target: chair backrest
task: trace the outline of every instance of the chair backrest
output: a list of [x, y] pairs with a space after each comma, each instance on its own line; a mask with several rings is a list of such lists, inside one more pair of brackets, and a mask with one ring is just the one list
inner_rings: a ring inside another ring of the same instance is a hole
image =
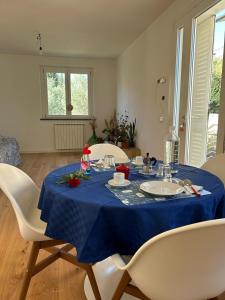
[[5, 194], [10, 201], [15, 212], [19, 226], [21, 235], [27, 240], [27, 234], [30, 229], [30, 225], [28, 221], [29, 216], [29, 212], [31, 211], [37, 200], [39, 195], [39, 189], [35, 184], [30, 177], [21, 170], [15, 167], [8, 164], [0, 163], [0, 188]]
[[201, 168], [214, 174], [219, 177], [224, 184], [225, 184], [225, 153], [221, 153], [223, 154], [219, 154], [214, 158], [209, 159], [206, 163], [205, 162]]
[[211, 221], [201, 222], [165, 232], [153, 238], [144, 244], [136, 253], [126, 267], [132, 279], [139, 289], [148, 297], [153, 300], [200, 300], [214, 298], [223, 292], [225, 287], [225, 219], [220, 219]]
[[111, 144], [102, 143], [100, 144], [96, 144], [89, 147], [90, 151], [91, 149], [90, 159], [93, 160], [103, 159], [105, 155], [113, 155], [115, 158], [116, 162], [124, 162], [128, 160], [128, 158], [126, 154], [123, 150], [116, 146]]

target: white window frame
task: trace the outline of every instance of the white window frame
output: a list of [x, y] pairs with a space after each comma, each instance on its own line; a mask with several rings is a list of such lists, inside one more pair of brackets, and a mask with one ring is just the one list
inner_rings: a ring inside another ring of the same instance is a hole
[[[42, 112], [42, 118], [45, 119], [89, 119], [93, 118], [93, 70], [89, 68], [68, 67], [54, 66], [41, 66], [41, 90]], [[71, 104], [71, 91], [70, 78], [70, 74], [88, 74], [88, 115], [72, 115], [71, 111], [66, 110], [66, 115], [48, 115], [48, 97], [47, 82], [47, 78], [46, 74], [47, 72], [65, 73], [65, 87], [66, 105]]]

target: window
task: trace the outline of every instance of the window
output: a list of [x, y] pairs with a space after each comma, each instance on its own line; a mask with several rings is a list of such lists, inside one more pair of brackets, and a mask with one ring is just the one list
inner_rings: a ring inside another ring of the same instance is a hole
[[43, 118], [66, 118], [70, 119], [83, 118], [90, 118], [92, 114], [92, 81], [91, 70], [87, 69], [64, 68], [56, 67], [41, 67], [42, 81], [42, 94], [43, 114]]

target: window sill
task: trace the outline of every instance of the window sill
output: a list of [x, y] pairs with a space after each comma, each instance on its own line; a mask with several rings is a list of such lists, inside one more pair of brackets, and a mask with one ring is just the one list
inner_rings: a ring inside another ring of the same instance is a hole
[[81, 120], [86, 121], [95, 120], [95, 117], [83, 117], [67, 118], [59, 118], [55, 117], [57, 118], [40, 118], [41, 121], [77, 121], [75, 120], [83, 121]]

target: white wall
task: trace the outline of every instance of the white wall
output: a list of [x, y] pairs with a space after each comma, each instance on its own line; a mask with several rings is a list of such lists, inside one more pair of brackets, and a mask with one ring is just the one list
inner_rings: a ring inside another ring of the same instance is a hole
[[[40, 65], [57, 66], [86, 67], [93, 68], [93, 92], [94, 114], [97, 120], [99, 134], [104, 127], [104, 119], [111, 116], [116, 107], [116, 61], [112, 59], [82, 59], [55, 57], [20, 55], [0, 54], [0, 135], [15, 136], [18, 141], [23, 152], [48, 152], [55, 151], [54, 146], [54, 142], [53, 127], [54, 121], [40, 121], [42, 113], [41, 109], [40, 82]], [[91, 131], [88, 121], [84, 121], [86, 125], [85, 136], [89, 138]]]
[[[122, 113], [127, 110], [132, 118], [137, 117], [137, 142], [143, 153], [147, 152], [159, 158], [163, 158], [163, 138], [168, 131], [168, 127], [171, 123], [171, 116], [175, 62], [176, 42], [176, 24], [185, 16], [189, 14], [192, 9], [205, 0], [177, 0], [118, 58], [117, 104], [118, 111]], [[157, 84], [157, 79], [163, 76], [167, 78], [167, 83], [163, 85]], [[164, 114], [164, 122], [160, 124], [160, 116]], [[163, 94], [166, 98], [165, 102], [160, 100]]]

